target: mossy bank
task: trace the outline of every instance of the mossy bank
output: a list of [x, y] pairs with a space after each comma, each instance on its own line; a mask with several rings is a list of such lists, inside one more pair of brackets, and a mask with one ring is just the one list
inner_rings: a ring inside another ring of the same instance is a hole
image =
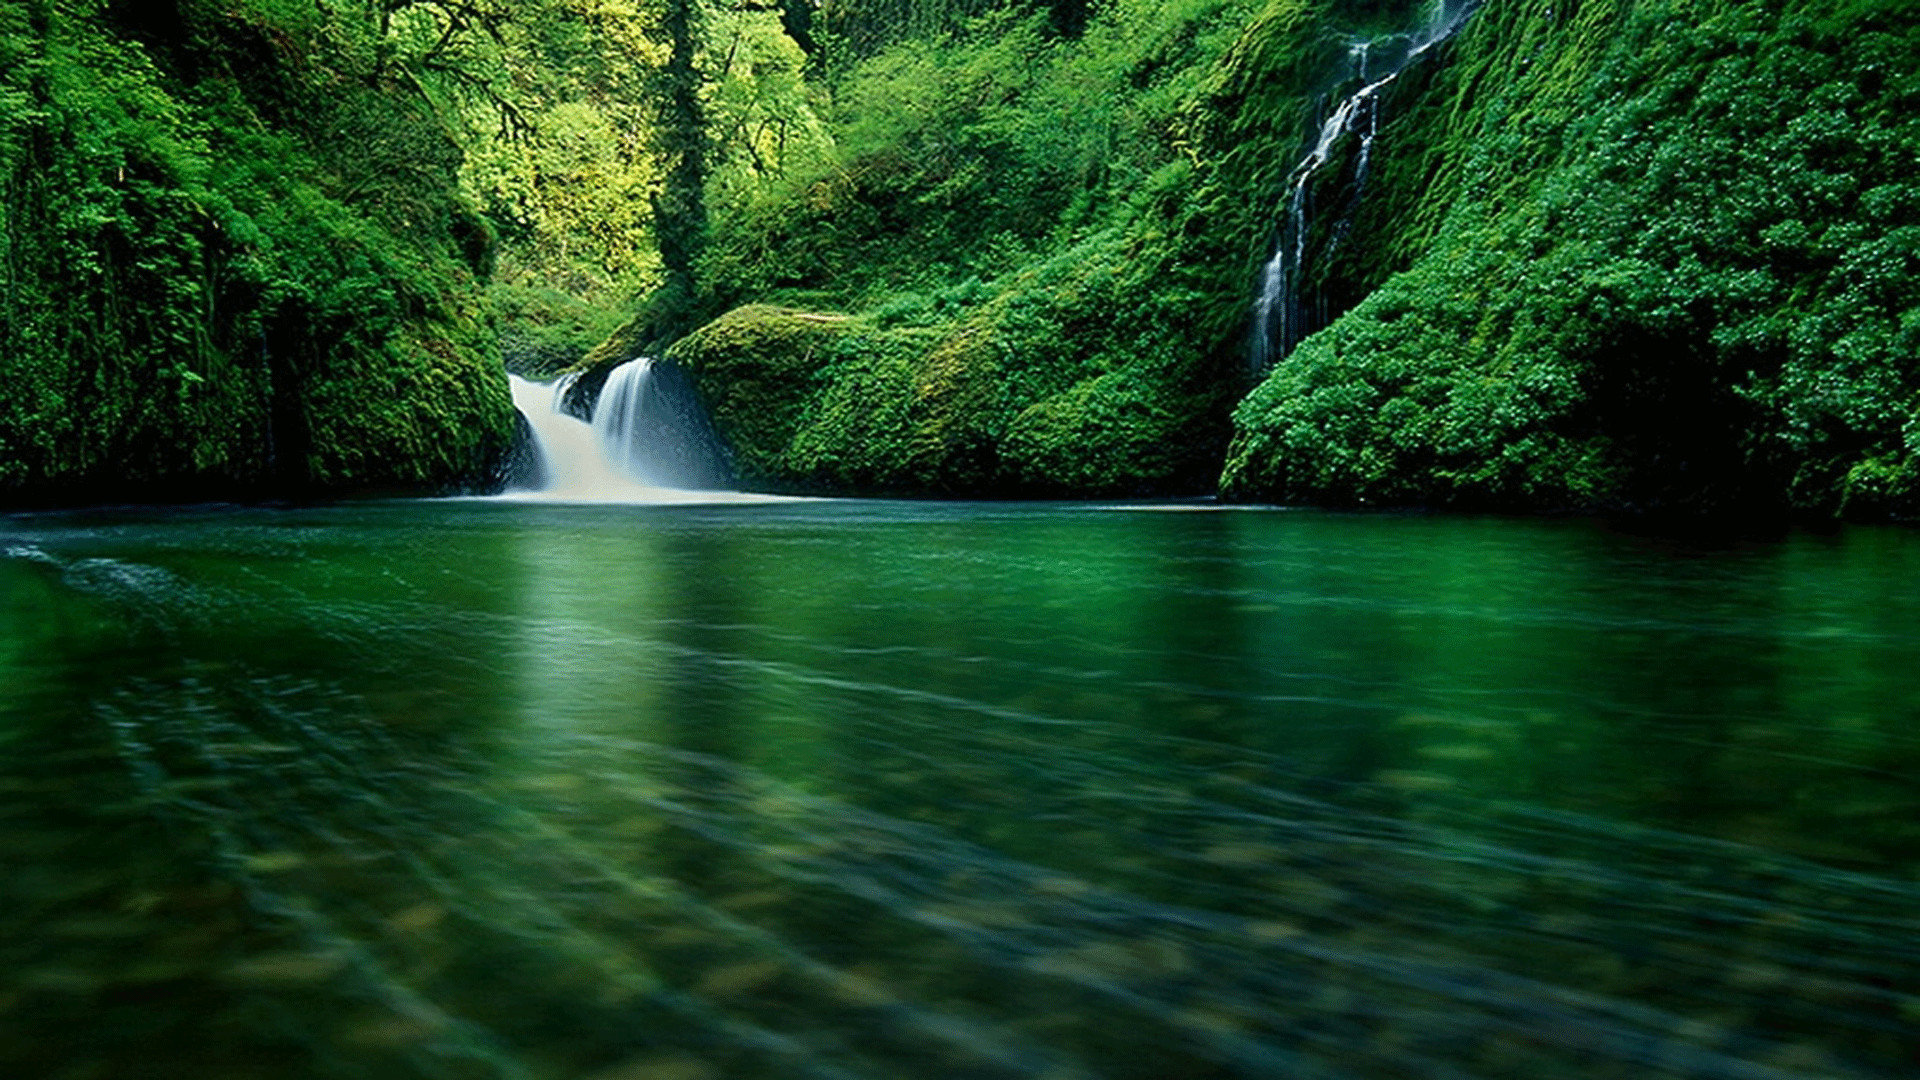
[[0, 405], [0, 498], [16, 503], [304, 496], [354, 491], [442, 491], [487, 488], [513, 441], [515, 422], [480, 286], [491, 247], [486, 227], [458, 198], [459, 152], [425, 94], [323, 7], [268, 2], [134, 4], [35, 0], [0, 6], [0, 365], [8, 391]]
[[[1920, 515], [1920, 173], [1920, 10], [1898, 3], [1494, 3], [1485, 5], [1420, 96], [1398, 103], [1383, 182], [1373, 188], [1348, 291], [1365, 299], [1285, 359], [1240, 409], [1222, 488], [1231, 498], [1534, 509], [1691, 509], [1866, 517]], [[1391, 266], [1397, 257], [1411, 264], [1372, 287], [1365, 261]]]

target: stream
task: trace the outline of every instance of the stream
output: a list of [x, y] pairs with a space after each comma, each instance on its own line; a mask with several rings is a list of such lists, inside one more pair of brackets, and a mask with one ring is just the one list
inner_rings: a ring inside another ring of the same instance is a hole
[[1222, 507], [701, 500], [668, 506], [521, 500], [378, 501], [308, 509], [99, 510], [0, 517], [0, 1076], [28, 1078], [477, 1078], [691, 1080], [774, 1077], [1305, 1078], [1896, 1077], [1920, 1068], [1920, 534], [1892, 528], [1678, 541], [1584, 521], [1348, 514]]

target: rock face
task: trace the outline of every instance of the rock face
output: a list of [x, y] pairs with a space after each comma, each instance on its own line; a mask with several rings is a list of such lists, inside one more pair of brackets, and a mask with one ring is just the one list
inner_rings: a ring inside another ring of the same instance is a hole
[[491, 491], [537, 490], [545, 486], [549, 479], [550, 467], [543, 457], [532, 426], [527, 417], [515, 409], [515, 434], [512, 448], [500, 461], [487, 487]]
[[21, 104], [0, 109], [0, 330], [0, 501], [15, 503], [322, 496], [347, 491], [435, 492], [487, 490], [514, 444], [514, 418], [479, 284], [491, 252], [487, 229], [457, 196], [459, 153], [416, 89], [395, 76], [369, 79], [355, 41], [302, 15], [282, 23], [249, 7], [178, 0], [159, 18], [140, 5], [92, 5], [83, 12], [15, 4], [0, 14], [0, 98]]

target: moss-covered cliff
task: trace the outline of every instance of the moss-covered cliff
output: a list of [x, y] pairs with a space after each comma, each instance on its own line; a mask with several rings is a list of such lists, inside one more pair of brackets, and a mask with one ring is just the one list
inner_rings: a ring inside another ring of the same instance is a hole
[[1911, 4], [1833, 1], [1804, 4], [1491, 0], [1458, 40], [1449, 64], [1399, 109], [1341, 287], [1364, 301], [1285, 359], [1241, 408], [1222, 488], [1232, 497], [1325, 502], [1551, 508], [1732, 508], [1863, 515], [1920, 513], [1920, 172], [1920, 20]]
[[440, 490], [484, 487], [513, 440], [513, 414], [478, 284], [490, 246], [485, 228], [457, 199], [458, 152], [425, 90], [383, 56], [367, 14], [337, 19], [323, 7], [261, 0], [148, 4], [34, 0], [0, 5], [0, 363], [8, 393], [0, 401], [0, 498], [14, 502], [279, 496], [354, 490]]
[[1681, 508], [1910, 515], [1920, 511], [1920, 233], [1916, 235], [1920, 14], [1891, 0], [1831, 0], [1788, 8], [1741, 0], [1485, 0], [1464, 29], [1382, 92], [1377, 134], [1363, 160], [1349, 138], [1314, 177], [1302, 300], [1324, 326], [1255, 380], [1246, 339], [1261, 268], [1280, 230], [1292, 177], [1320, 118], [1357, 86], [1356, 45], [1391, 50], [1395, 32], [1431, 21], [1430, 4], [1311, 0], [1113, 4], [1070, 41], [1012, 4], [942, 42], [907, 41], [867, 61], [835, 85], [836, 164], [719, 208], [707, 270], [712, 310], [754, 300], [854, 314], [825, 321], [750, 307], [675, 346], [712, 398], [756, 485], [813, 490], [1007, 495], [1221, 492], [1234, 499], [1529, 509]]

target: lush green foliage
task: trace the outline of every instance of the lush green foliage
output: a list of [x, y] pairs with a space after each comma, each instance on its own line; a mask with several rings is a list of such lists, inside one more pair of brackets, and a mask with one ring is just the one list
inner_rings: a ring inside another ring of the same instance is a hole
[[[1315, 220], [1306, 299], [1333, 323], [1289, 356], [1240, 409], [1222, 490], [1237, 498], [1541, 508], [1761, 508], [1909, 514], [1920, 508], [1914, 194], [1916, 19], [1906, 4], [1836, 0], [1782, 12], [1754, 2], [1486, 0], [1461, 37], [1393, 85], [1364, 180], [1350, 143], [1315, 178]], [[761, 458], [769, 482], [866, 490], [1009, 493], [1204, 490], [1227, 403], [1244, 391], [1243, 337], [1257, 279], [1314, 115], [1358, 84], [1345, 58], [1352, 43], [1420, 23], [1423, 5], [1289, 0], [1139, 4], [1115, 0], [1069, 38], [1039, 9], [1014, 5], [912, 7], [940, 27], [901, 35], [831, 74], [827, 151], [720, 199], [705, 277], [713, 310], [755, 299], [859, 313], [799, 381], [764, 388], [799, 402], [789, 441]]]
[[1050, 32], [1049, 13], [1015, 6], [997, 8], [968, 24], [967, 33], [908, 40], [857, 67], [832, 85], [829, 150], [767, 178], [758, 188], [721, 202], [709, 275], [721, 303], [771, 295], [841, 305], [878, 305], [953, 288], [971, 277], [991, 282], [1051, 256], [1097, 231], [1124, 225], [1142, 202], [1168, 190], [1168, 175], [1190, 168], [1196, 97], [1214, 61], [1240, 32], [1249, 4], [1232, 0], [1183, 0], [1172, 4], [1114, 4], [1078, 40], [1061, 40]]
[[[1414, 224], [1446, 216], [1428, 250], [1341, 321], [1301, 347], [1243, 407], [1226, 490], [1255, 497], [1512, 506], [1760, 506], [1824, 512], [1916, 512], [1920, 419], [1920, 181], [1912, 169], [1920, 143], [1920, 22], [1905, 4], [1803, 4], [1783, 13], [1759, 4], [1584, 4], [1557, 25], [1547, 4], [1493, 5], [1461, 41], [1455, 67], [1426, 106], [1461, 119], [1455, 131], [1408, 132], [1406, 154], [1462, 159], [1466, 164], [1423, 205], [1402, 204]], [[1529, 34], [1533, 72], [1512, 67]]]
[[1313, 177], [1304, 298], [1328, 322], [1253, 386], [1246, 341], [1253, 297], [1316, 119], [1360, 83], [1350, 50], [1420, 24], [1433, 4], [1416, 0], [967, 0], [402, 2], [366, 7], [283, 1], [14, 0], [0, 6], [0, 302], [14, 396], [0, 407], [0, 484], [46, 491], [70, 482], [180, 483], [185, 490], [453, 481], [498, 455], [511, 419], [493, 357], [532, 373], [584, 367], [583, 395], [612, 364], [665, 345], [698, 379], [753, 484], [791, 489], [956, 494], [1194, 493], [1319, 502], [1557, 508], [1730, 506], [1862, 514], [1920, 512], [1920, 75], [1916, 10], [1893, 0], [1822, 0], [1783, 11], [1754, 0], [1486, 0], [1460, 37], [1394, 81], [1367, 159], [1349, 142]]
[[788, 10], [806, 10], [804, 2], [718, 5], [681, 0], [615, 4], [602, 0], [538, 0], [516, 6], [493, 66], [510, 90], [511, 124], [491, 97], [478, 95], [454, 111], [467, 153], [462, 183], [501, 240], [492, 286], [506, 362], [514, 370], [543, 375], [574, 364], [640, 308], [646, 315], [618, 341], [622, 360], [641, 348], [656, 348], [720, 309], [700, 297], [694, 268], [707, 241], [707, 206], [748, 200], [767, 180], [795, 168], [816, 169], [828, 140], [814, 106], [820, 93], [801, 77], [809, 56], [785, 30]]
[[0, 406], [0, 486], [25, 499], [189, 497], [392, 486], [440, 488], [481, 484], [512, 438], [512, 416], [477, 283], [490, 249], [484, 226], [455, 196], [459, 159], [428, 86], [433, 64], [456, 62], [446, 51], [380, 35], [370, 16], [326, 16], [324, 8], [272, 0], [139, 6], [81, 0], [0, 4], [0, 203], [6, 216], [0, 264], [0, 360], [10, 392]]
[[[813, 378], [758, 383], [762, 413], [784, 413], [796, 397], [798, 422], [778, 429], [787, 442], [742, 453], [758, 483], [813, 489], [935, 493], [1175, 492], [1210, 488], [1225, 444], [1227, 411], [1244, 388], [1240, 355], [1244, 296], [1261, 230], [1239, 227], [1258, 211], [1214, 217], [1192, 199], [1202, 171], [1203, 102], [1253, 9], [1231, 0], [1186, 0], [1173, 4], [1110, 4], [1074, 39], [1060, 36], [1051, 12], [1014, 5], [990, 9], [958, 33], [904, 40], [833, 81], [825, 150], [719, 200], [705, 278], [715, 307], [756, 299], [863, 314], [838, 327], [827, 346], [804, 334], [788, 341]], [[725, 336], [702, 332], [677, 349], [717, 399], [735, 394]], [[611, 364], [640, 339], [633, 334], [593, 359]]]

